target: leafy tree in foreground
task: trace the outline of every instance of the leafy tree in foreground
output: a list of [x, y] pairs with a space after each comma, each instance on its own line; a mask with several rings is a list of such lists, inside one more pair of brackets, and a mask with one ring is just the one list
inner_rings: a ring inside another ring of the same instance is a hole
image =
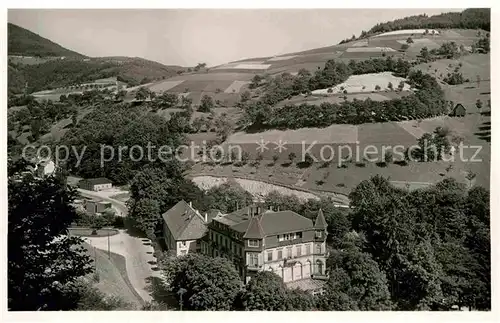
[[465, 210], [468, 221], [467, 220], [468, 233], [465, 240], [465, 245], [471, 252], [472, 257], [475, 259], [477, 265], [474, 269], [474, 280], [472, 284], [473, 290], [473, 294], [470, 301], [469, 306], [482, 310], [487, 310], [491, 309], [491, 244], [490, 221], [490, 196], [489, 191], [481, 187], [474, 187], [469, 190], [465, 205]]
[[407, 191], [393, 187], [388, 180], [380, 176], [376, 176], [362, 182], [350, 193], [351, 204], [353, 208], [353, 221], [354, 229], [363, 234], [366, 238], [365, 251], [369, 252], [380, 268], [385, 272], [392, 301], [396, 303], [399, 309], [410, 310], [430, 308], [434, 309], [439, 306], [441, 301], [439, 279], [441, 272], [440, 267], [435, 258], [432, 246], [429, 244], [431, 232], [416, 222], [418, 208], [412, 208], [413, 199], [409, 197]]
[[242, 309], [251, 311], [255, 310], [260, 311], [275, 311], [290, 310], [307, 311], [315, 309], [315, 297], [304, 291], [296, 289], [291, 290], [286, 288], [281, 278], [272, 272], [267, 271], [263, 271], [256, 274], [245, 287], [245, 291], [241, 294], [239, 302]]
[[318, 300], [318, 305], [319, 309], [327, 311], [353, 311], [358, 310], [356, 302], [349, 297], [350, 282], [347, 274], [344, 270], [335, 268], [330, 270], [329, 275], [329, 279], [326, 286], [326, 292]]
[[[331, 289], [336, 285], [331, 282], [328, 286], [327, 293], [345, 293], [346, 295], [331, 296], [332, 299], [345, 298], [349, 298], [349, 304], [358, 310], [390, 310], [392, 306], [389, 293], [387, 280], [384, 272], [379, 269], [378, 265], [372, 258], [370, 254], [362, 252], [358, 246], [351, 242], [347, 242], [341, 250], [335, 250], [328, 260], [330, 270], [335, 271], [334, 277], [338, 276], [343, 277], [348, 276], [348, 280], [343, 283], [343, 287], [339, 290]], [[328, 309], [335, 310], [338, 304], [325, 302], [324, 306]]]
[[76, 237], [65, 236], [67, 229], [77, 216], [71, 204], [76, 196], [76, 191], [68, 187], [57, 176], [40, 179], [34, 178], [31, 174], [21, 175], [22, 167], [14, 170], [15, 165], [9, 165], [10, 172], [8, 182], [8, 306], [10, 310], [23, 310], [27, 311], [46, 310], [67, 310], [75, 308], [74, 297], [69, 297], [67, 293], [67, 287], [76, 282], [77, 278], [86, 275], [91, 271], [90, 260], [80, 245], [81, 240]]
[[287, 309], [287, 290], [281, 278], [272, 272], [267, 271], [263, 271], [257, 273], [250, 281], [247, 285], [242, 297], [242, 303], [245, 310], [253, 310], [278, 311]]
[[197, 254], [189, 254], [185, 256], [165, 259], [161, 266], [164, 276], [164, 284], [170, 292], [177, 294], [179, 290], [184, 289], [183, 300], [184, 308], [190, 310], [231, 310], [236, 298], [242, 287], [242, 283], [234, 266], [229, 260], [219, 257], [215, 258]]
[[291, 290], [287, 290], [287, 306], [288, 306], [287, 310], [296, 311], [309, 311], [317, 309], [316, 302], [316, 298], [307, 292], [299, 289], [293, 289]]
[[150, 235], [154, 232], [157, 223], [161, 216], [159, 203], [157, 200], [148, 198], [143, 198], [134, 203], [130, 213], [130, 218], [134, 220], [136, 227], [142, 231]]

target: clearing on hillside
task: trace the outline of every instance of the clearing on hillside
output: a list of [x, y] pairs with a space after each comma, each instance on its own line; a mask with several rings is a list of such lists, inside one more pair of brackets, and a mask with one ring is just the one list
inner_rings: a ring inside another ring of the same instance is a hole
[[350, 47], [345, 50], [350, 53], [353, 52], [395, 52], [396, 50], [392, 48], [388, 47]]
[[180, 80], [176, 81], [164, 81], [153, 85], [148, 89], [154, 92], [160, 92], [167, 91], [171, 89], [184, 82], [183, 80]]
[[[407, 81], [403, 78], [394, 76], [391, 72], [385, 72], [381, 73], [374, 73], [350, 76], [345, 82], [332, 87], [329, 93], [329, 88], [312, 91], [312, 95], [317, 95], [333, 93], [341, 93], [345, 90], [348, 92], [367, 92], [378, 91], [387, 89], [390, 81], [393, 85], [394, 89], [396, 89], [401, 81]], [[403, 91], [410, 91], [410, 85], [405, 83], [404, 86]], [[380, 90], [375, 89], [378, 84]]]
[[353, 125], [343, 125], [334, 125], [324, 128], [303, 128], [295, 130], [288, 130], [284, 131], [278, 130], [270, 130], [259, 133], [249, 134], [250, 133], [238, 132], [233, 134], [227, 139], [227, 143], [234, 144], [246, 144], [244, 143], [254, 144], [261, 141], [261, 139], [267, 142], [277, 142], [280, 140], [285, 141], [290, 144], [301, 144], [302, 142], [311, 143], [315, 141], [322, 143], [355, 143], [358, 139], [358, 127]]
[[224, 91], [224, 93], [239, 93], [242, 87], [250, 83], [251, 82], [245, 81], [233, 81]]
[[270, 62], [284, 60], [288, 60], [296, 57], [296, 55], [290, 55], [288, 56], [278, 56], [268, 59], [267, 62]]
[[452, 73], [457, 66], [462, 74], [464, 79], [468, 79], [472, 82], [476, 82], [477, 76], [478, 74], [481, 80], [490, 80], [490, 54], [471, 54], [469, 55], [463, 56], [457, 59], [442, 59], [432, 62], [418, 64], [412, 68], [416, 70], [420, 70], [425, 73], [441, 78], [447, 75], [447, 73]]
[[427, 30], [429, 34], [432, 34], [439, 35], [439, 31], [435, 29], [408, 29], [404, 30], [398, 30], [387, 32], [373, 36], [374, 38], [377, 37], [389, 36], [398, 35], [403, 35], [410, 34], [408, 35], [415, 34], [422, 34], [426, 33]]

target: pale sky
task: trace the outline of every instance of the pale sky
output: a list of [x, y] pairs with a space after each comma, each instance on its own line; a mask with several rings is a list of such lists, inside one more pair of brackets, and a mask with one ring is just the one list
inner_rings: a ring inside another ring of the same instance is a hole
[[240, 59], [275, 55], [333, 45], [345, 38], [360, 34], [362, 30], [368, 30], [377, 23], [422, 13], [430, 15], [453, 11], [462, 11], [462, 9], [321, 9], [253, 10], [161, 9], [133, 9], [128, 10], [110, 9], [58, 9], [10, 9], [8, 13], [8, 21], [30, 30], [67, 48], [91, 57], [114, 56], [137, 56], [169, 65], [193, 66], [200, 62], [204, 62], [212, 66]]

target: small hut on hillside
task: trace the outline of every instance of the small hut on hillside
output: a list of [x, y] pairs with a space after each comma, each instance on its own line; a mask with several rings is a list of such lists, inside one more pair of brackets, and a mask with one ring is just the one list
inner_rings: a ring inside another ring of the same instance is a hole
[[462, 104], [458, 103], [454, 108], [450, 114], [450, 116], [460, 117], [464, 117], [466, 114], [466, 110], [464, 106]]

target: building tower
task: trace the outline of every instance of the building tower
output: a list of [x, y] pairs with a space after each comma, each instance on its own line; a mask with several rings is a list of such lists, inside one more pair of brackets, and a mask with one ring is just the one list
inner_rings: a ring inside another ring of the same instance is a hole
[[327, 228], [327, 224], [321, 207], [314, 222], [314, 230], [315, 232], [313, 256], [313, 277], [322, 277], [326, 276], [326, 246]]

